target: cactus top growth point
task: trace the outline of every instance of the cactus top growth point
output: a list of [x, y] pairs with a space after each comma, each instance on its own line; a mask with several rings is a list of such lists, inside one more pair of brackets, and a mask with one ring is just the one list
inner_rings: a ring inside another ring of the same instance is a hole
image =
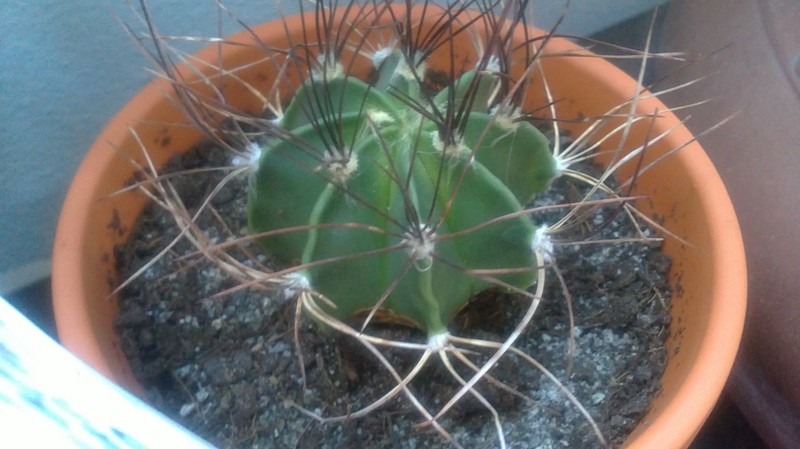
[[265, 142], [249, 191], [249, 224], [272, 256], [286, 265], [299, 265], [310, 287], [324, 298], [328, 313], [341, 319], [365, 312], [380, 312], [379, 316], [416, 325], [431, 335], [443, 333], [454, 314], [464, 306], [471, 296], [496, 284], [522, 290], [534, 284], [537, 258], [533, 243], [537, 227], [523, 211], [526, 203], [547, 187], [556, 174], [556, 165], [545, 136], [529, 123], [514, 119], [508, 106], [497, 98], [501, 81], [489, 65], [468, 71], [437, 93], [429, 93], [424, 84], [424, 63], [408, 61], [407, 54], [396, 49], [383, 49], [372, 58], [375, 76], [371, 84], [344, 74], [339, 62], [319, 55], [316, 65], [277, 121], [284, 133]]

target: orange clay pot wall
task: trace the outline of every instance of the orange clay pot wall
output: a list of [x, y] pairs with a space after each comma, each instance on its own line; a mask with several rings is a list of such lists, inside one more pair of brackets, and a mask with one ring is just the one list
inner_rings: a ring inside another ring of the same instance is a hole
[[[664, 249], [674, 260], [670, 276], [674, 287], [672, 331], [668, 341], [670, 358], [661, 391], [651, 409], [624, 446], [629, 449], [686, 448], [718, 398], [735, 357], [744, 320], [746, 285], [744, 254], [737, 221], [725, 189], [709, 159], [690, 134], [661, 101], [643, 94], [637, 104], [637, 113], [657, 115], [658, 119], [641, 121], [630, 130], [627, 142], [642, 142], [671, 129], [667, 137], [648, 147], [647, 157], [650, 161], [674, 148], [683, 147], [637, 179], [636, 195], [646, 195], [639, 208], [663, 221], [664, 226], [678, 238], [667, 238]], [[146, 199], [136, 191], [115, 195], [135, 173], [132, 159], [144, 164], [144, 146], [157, 167], [175, 153], [187, 151], [203, 137], [200, 132], [188, 126], [183, 114], [165, 94], [171, 87], [161, 79], [150, 84], [113, 118], [89, 151], [68, 192], [57, 231], [53, 260], [53, 292], [58, 334], [64, 346], [105, 375], [135, 393], [142, 392], [120, 350], [113, 327], [116, 305], [112, 290], [120, 281], [114, 266], [114, 245], [124, 242]], [[560, 120], [602, 115], [637, 92], [636, 82], [600, 57], [574, 57], [575, 52], [588, 53], [565, 40], [555, 39], [548, 43], [548, 55], [543, 60], [543, 71]], [[198, 57], [214, 62], [221, 53], [225, 69], [247, 66], [235, 75], [267, 91], [276, 78], [274, 63], [246, 64], [264, 58], [264, 50], [249, 33], [240, 33], [232, 39], [249, 45], [217, 45], [200, 52]], [[302, 30], [298, 18], [286, 18], [287, 26], [265, 24], [252, 28], [262, 41], [278, 47], [286, 44], [285, 28], [299, 41]], [[225, 80], [225, 91], [237, 107], [257, 113], [264, 107], [262, 100], [242, 89], [240, 83]], [[547, 102], [543, 89], [529, 93], [531, 106]], [[575, 121], [566, 126], [574, 133], [586, 128], [587, 122]], [[617, 149], [617, 143], [608, 141], [606, 148]], [[186, 71], [187, 80], [197, 79], [193, 73]]]

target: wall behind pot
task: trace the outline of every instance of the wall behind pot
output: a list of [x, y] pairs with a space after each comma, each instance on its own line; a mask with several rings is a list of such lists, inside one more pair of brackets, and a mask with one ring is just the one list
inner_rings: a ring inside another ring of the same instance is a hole
[[[57, 0], [2, 0], [0, 8], [0, 162], [0, 294], [21, 287], [49, 275], [49, 260], [55, 226], [65, 192], [83, 154], [110, 117], [153, 76], [145, 70], [148, 63], [136, 49], [114, 16], [130, 22], [135, 20], [124, 0], [75, 0], [67, 3]], [[566, 33], [588, 35], [652, 8], [667, 0], [615, 0], [611, 1], [573, 0], [561, 30]], [[150, 5], [159, 26], [166, 33], [175, 35], [197, 33], [216, 35], [218, 28], [217, 11], [213, 0], [150, 0]], [[258, 22], [277, 17], [276, 0], [225, 0], [225, 4], [248, 22]], [[552, 25], [562, 11], [564, 0], [537, 3], [537, 25], [544, 27]], [[224, 20], [221, 34], [225, 35], [239, 29], [231, 20]], [[284, 1], [282, 6], [286, 15], [296, 11], [295, 1]]]
[[[704, 76], [709, 78], [665, 98], [668, 103], [683, 104], [702, 98], [713, 99], [708, 105], [679, 112], [692, 118], [687, 124], [696, 134], [729, 115], [733, 118], [724, 127], [700, 139], [727, 186], [739, 219], [748, 261], [748, 310], [739, 356], [731, 374], [728, 390], [741, 411], [765, 442], [773, 449], [794, 449], [800, 447], [800, 313], [798, 263], [800, 256], [800, 235], [797, 231], [800, 209], [797, 199], [800, 192], [800, 128], [800, 2], [793, 0], [752, 1], [748, 0], [675, 0], [666, 13], [659, 50], [690, 49], [706, 56], [669, 80], [676, 85]], [[666, 69], [657, 75], [667, 75]]]
[[[136, 19], [125, 0], [76, 0], [68, 2], [57, 0], [3, 0], [0, 4], [0, 99], [0, 209], [3, 213], [0, 224], [0, 294], [49, 275], [49, 260], [54, 232], [62, 201], [70, 181], [86, 150], [106, 123], [152, 76], [146, 69], [150, 64], [136, 48], [115, 16], [134, 23]], [[212, 0], [149, 0], [150, 5], [160, 27], [171, 34], [203, 33], [214, 36], [218, 27], [216, 9]], [[234, 10], [250, 20], [261, 21], [277, 16], [274, 1], [225, 0]], [[236, 32], [239, 28], [227, 20], [222, 34]], [[193, 7], [178, 13], [181, 4]]]

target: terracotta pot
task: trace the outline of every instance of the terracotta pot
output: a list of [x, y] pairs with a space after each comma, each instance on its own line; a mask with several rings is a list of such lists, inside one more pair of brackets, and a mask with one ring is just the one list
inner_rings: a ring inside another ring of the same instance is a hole
[[[649, 128], [650, 136], [674, 128], [666, 139], [652, 145], [648, 152], [650, 159], [683, 144], [687, 146], [658, 164], [638, 180], [638, 193], [650, 197], [638, 207], [663, 219], [665, 227], [692, 245], [668, 237], [663, 250], [674, 259], [669, 279], [674, 285], [672, 332], [667, 343], [670, 357], [663, 381], [663, 389], [653, 403], [651, 409], [627, 441], [625, 448], [686, 448], [713, 407], [725, 383], [737, 349], [744, 318], [746, 287], [744, 254], [737, 220], [722, 182], [701, 147], [660, 101], [649, 97], [640, 101], [639, 113], [659, 113], [659, 120], [632, 128], [629, 142], [644, 141]], [[141, 161], [141, 149], [129, 130], [134, 127], [158, 165], [175, 153], [186, 151], [201, 139], [199, 131], [164, 124], [186, 122], [164, 93], [171, 90], [163, 81], [155, 81], [138, 94], [108, 125], [88, 153], [71, 186], [61, 216], [54, 249], [53, 292], [58, 333], [63, 344], [102, 373], [132, 391], [141, 391], [121, 352], [112, 326], [117, 306], [109, 293], [119, 280], [114, 264], [114, 245], [123, 242], [146, 200], [135, 192], [111, 197], [134, 173], [128, 156]], [[631, 96], [637, 89], [635, 81], [600, 58], [566, 56], [544, 58], [549, 83], [562, 119], [600, 115]], [[214, 62], [221, 53], [225, 68], [239, 67], [261, 56], [262, 47], [250, 45], [220, 45], [198, 53], [200, 58]], [[278, 47], [287, 44], [283, 25], [266, 24], [253, 28], [262, 41]], [[238, 76], [255, 85], [268, 86], [275, 75], [263, 64], [238, 72]], [[256, 112], [260, 106], [254, 97], [230, 84], [227, 92], [240, 103], [236, 106]], [[578, 48], [565, 40], [554, 40], [549, 44], [551, 53], [576, 52]], [[298, 18], [288, 18], [286, 27], [297, 41], [302, 30]], [[254, 44], [250, 33], [235, 35], [232, 41]], [[542, 93], [531, 92], [531, 103], [543, 101]], [[575, 120], [570, 126], [575, 131], [588, 125]]]

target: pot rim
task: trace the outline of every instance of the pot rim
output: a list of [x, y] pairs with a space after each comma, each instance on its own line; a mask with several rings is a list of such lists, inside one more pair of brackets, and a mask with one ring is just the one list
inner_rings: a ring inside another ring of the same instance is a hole
[[[723, 183], [708, 157], [699, 145], [694, 143], [671, 156], [696, 186], [696, 199], [703, 205], [714, 209], [706, 215], [710, 232], [708, 257], [715, 271], [712, 300], [707, 327], [701, 330], [703, 340], [694, 359], [701, 361], [690, 368], [672, 400], [652, 416], [649, 412], [623, 447], [640, 449], [656, 447], [682, 448], [688, 446], [712, 409], [723, 388], [737, 351], [744, 322], [747, 283], [744, 249], [736, 215]], [[85, 230], [90, 226], [102, 181], [97, 179], [97, 172], [114, 164], [120, 156], [108, 147], [128, 137], [131, 124], [151, 111], [162, 106], [169, 84], [163, 80], [155, 80], [142, 89], [109, 123], [93, 144], [77, 172], [67, 194], [58, 224], [53, 253], [53, 302], [58, 334], [63, 345], [103, 374], [119, 382], [118, 370], [108, 358], [108, 351], [100, 347], [92, 320], [96, 312], [91, 305], [75, 306], [72, 301], [87, 295], [81, 293], [98, 286], [86, 284], [84, 263], [87, 256], [81, 252], [97, 236]], [[607, 61], [595, 58], [572, 58], [574, 64], [594, 73], [603, 84], [614, 87], [623, 98], [635, 87], [633, 80]], [[673, 113], [656, 98], [641, 100], [640, 106], [645, 111], [657, 111], [677, 125], [673, 133], [679, 142], [690, 142], [695, 138]], [[267, 41], [284, 33], [284, 26], [274, 26], [282, 21], [290, 28], [300, 26], [300, 16], [292, 16], [253, 27], [253, 31]], [[562, 39], [554, 39], [548, 44], [553, 51], [574, 52], [581, 47]], [[213, 45], [196, 54], [205, 60], [215, 60], [219, 48]], [[250, 31], [243, 31], [231, 37], [231, 41], [252, 42]], [[141, 393], [140, 387], [123, 380], [122, 384], [130, 390]], [[225, 47], [232, 52], [239, 51], [234, 47]]]

